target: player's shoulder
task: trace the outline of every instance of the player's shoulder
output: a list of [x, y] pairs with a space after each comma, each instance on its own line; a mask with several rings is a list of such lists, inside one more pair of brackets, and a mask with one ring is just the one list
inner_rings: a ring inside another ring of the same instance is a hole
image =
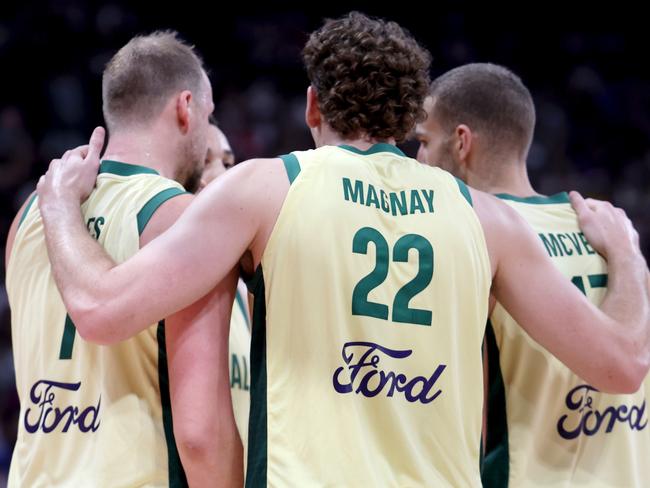
[[512, 241], [516, 240], [515, 235], [521, 231], [522, 227], [528, 228], [529, 226], [521, 215], [517, 211], [495, 196], [471, 187], [467, 187], [473, 203], [473, 208], [483, 229], [489, 251], [491, 255], [509, 246]]
[[247, 191], [252, 194], [257, 194], [260, 187], [271, 185], [278, 179], [282, 180], [287, 178], [287, 159], [279, 156], [271, 158], [256, 158], [247, 160], [237, 164], [217, 181], [223, 186], [228, 187], [242, 191]]
[[[146, 218], [146, 222], [138, 222], [140, 228], [140, 243], [142, 247], [171, 227], [191, 203], [195, 197], [193, 194], [183, 191], [163, 195], [164, 198], [158, 203], [153, 202], [155, 206], [151, 208], [151, 214]], [[148, 211], [144, 206], [143, 211]], [[138, 215], [140, 217], [142, 210]]]
[[14, 218], [10, 227], [7, 237], [5, 252], [5, 266], [8, 268], [9, 261], [19, 226], [25, 218], [31, 208], [35, 203], [37, 196], [36, 190], [30, 194], [30, 195], [23, 203]]

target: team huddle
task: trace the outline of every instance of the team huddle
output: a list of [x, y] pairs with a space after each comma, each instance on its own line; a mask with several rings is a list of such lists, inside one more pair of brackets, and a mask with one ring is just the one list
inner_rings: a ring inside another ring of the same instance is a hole
[[[324, 24], [310, 35], [302, 54], [309, 81], [304, 118], [316, 148], [236, 164], [227, 138], [214, 122], [211, 86], [199, 54], [171, 31], [132, 38], [107, 64], [102, 79], [103, 112], [108, 133], [97, 127], [88, 144], [56, 158], [14, 220], [7, 242], [7, 280], [20, 419], [9, 475], [9, 487], [72, 486], [119, 487], [154, 486], [526, 487], [535, 486], [644, 487], [650, 477], [650, 431], [645, 397], [650, 388], [650, 276], [634, 229], [622, 209], [575, 194], [539, 195], [528, 180], [526, 164], [535, 125], [534, 101], [521, 79], [505, 67], [487, 63], [463, 64], [430, 82], [430, 53], [398, 24], [354, 12]], [[408, 158], [396, 145], [413, 136], [420, 142], [417, 159]]]

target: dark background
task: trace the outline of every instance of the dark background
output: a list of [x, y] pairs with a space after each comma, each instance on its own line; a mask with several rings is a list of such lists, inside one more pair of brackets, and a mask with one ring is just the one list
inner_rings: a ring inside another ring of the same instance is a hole
[[[162, 28], [177, 29], [185, 39], [196, 45], [211, 73], [217, 117], [240, 161], [254, 156], [268, 157], [312, 146], [303, 119], [307, 80], [298, 55], [308, 33], [318, 27], [324, 17], [338, 16], [354, 8], [399, 22], [433, 53], [432, 77], [466, 62], [497, 62], [514, 70], [531, 90], [537, 109], [537, 126], [529, 160], [530, 175], [538, 191], [548, 194], [575, 188], [591, 196], [609, 199], [626, 210], [636, 224], [647, 257], [650, 243], [650, 219], [646, 212], [650, 205], [650, 87], [647, 24], [636, 6], [618, 2], [597, 9], [594, 4], [571, 3], [573, 11], [560, 4], [522, 2], [519, 7], [436, 2], [378, 7], [374, 4], [331, 2], [321, 6], [315, 4], [233, 5], [227, 13], [221, 4], [182, 2], [168, 5], [119, 1], [112, 2], [48, 1], [0, 4], [0, 241], [4, 242], [11, 220], [49, 162], [70, 147], [84, 143], [95, 125], [101, 125], [101, 72], [108, 59], [135, 34]], [[14, 384], [10, 340], [10, 317], [4, 286], [0, 284], [0, 487], [8, 467], [16, 429], [18, 404]], [[417, 145], [408, 142], [402, 149], [414, 157]], [[4, 262], [0, 267], [0, 274], [4, 279]]]

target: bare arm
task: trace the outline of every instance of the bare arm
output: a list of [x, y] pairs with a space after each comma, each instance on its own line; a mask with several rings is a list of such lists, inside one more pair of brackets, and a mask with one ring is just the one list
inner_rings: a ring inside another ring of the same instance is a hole
[[144, 329], [148, 325], [187, 306], [209, 292], [232, 270], [245, 252], [250, 249], [258, 261], [288, 187], [288, 180], [279, 160], [253, 160], [239, 165], [209, 185], [200, 194], [172, 227], [129, 260], [117, 266], [84, 229], [78, 203], [89, 192], [88, 181], [75, 184], [72, 175], [93, 172], [80, 158], [71, 158], [65, 165], [53, 162], [48, 173], [39, 184], [39, 203], [45, 226], [46, 240], [54, 276], [67, 309], [77, 328], [92, 342], [107, 343], [125, 339]]
[[229, 377], [229, 327], [237, 277], [234, 269], [212, 292], [191, 306], [167, 319], [166, 326], [171, 399], [174, 423], [174, 433], [180, 456], [191, 486], [243, 486], [243, 450], [233, 414]]
[[[230, 391], [228, 361], [228, 343], [231, 309], [234, 298], [233, 285], [237, 277], [234, 272], [204, 298], [165, 320], [165, 334], [174, 434], [180, 457], [190, 486], [243, 486], [243, 452], [233, 413]], [[192, 195], [179, 195], [165, 202], [154, 214], [140, 237], [141, 248], [166, 231], [177, 220], [193, 199]]]
[[628, 234], [627, 223], [612, 210], [599, 208], [599, 214], [591, 222], [604, 240], [599, 242], [594, 230], [582, 224], [583, 230], [594, 247], [607, 256], [609, 278], [608, 291], [600, 310], [593, 305], [558, 271], [544, 251], [541, 243], [525, 221], [514, 210], [491, 196], [475, 192], [475, 208], [484, 228], [494, 272], [492, 293], [513, 317], [531, 336], [586, 381], [602, 391], [624, 393], [636, 391], [650, 366], [650, 315], [645, 262], [633, 238]]

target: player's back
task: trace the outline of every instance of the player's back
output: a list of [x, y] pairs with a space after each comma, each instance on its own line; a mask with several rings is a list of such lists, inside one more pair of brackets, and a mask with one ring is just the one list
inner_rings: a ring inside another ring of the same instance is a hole
[[422, 166], [389, 144], [378, 144], [363, 152], [345, 145], [283, 155], [291, 185], [251, 286], [256, 295], [251, 356], [253, 375], [247, 485], [254, 486], [378, 486], [478, 486], [482, 399], [481, 351], [490, 282], [490, 265], [483, 233], [465, 186], [442, 170]]
[[[164, 333], [164, 325], [154, 325], [131, 339], [113, 346], [103, 346], [88, 343], [78, 336], [67, 314], [53, 279], [45, 245], [42, 223], [37, 203], [32, 201], [22, 217], [16, 236], [7, 272], [7, 288], [12, 314], [12, 339], [17, 387], [21, 405], [18, 435], [10, 469], [9, 486], [111, 486], [178, 486], [184, 479], [176, 453], [171, 428]], [[153, 169], [104, 160], [101, 165], [96, 189], [81, 208], [89, 231], [117, 262], [124, 261], [139, 250], [139, 236], [157, 207], [167, 199], [185, 192], [179, 184], [160, 176]]]
[[[494, 337], [497, 347], [489, 356], [491, 369], [497, 369], [505, 387], [505, 409], [491, 404], [487, 431], [504, 428], [503, 447], [493, 449], [487, 454], [484, 473], [486, 486], [522, 486], [542, 486], [639, 487], [646, 486], [650, 475], [650, 437], [647, 426], [646, 393], [650, 387], [650, 378], [646, 379], [639, 392], [632, 395], [612, 395], [599, 393], [534, 341], [498, 303], [491, 317], [493, 333], [489, 330], [488, 337]], [[522, 215], [539, 236], [554, 264], [595, 304], [600, 304], [606, 292], [607, 268], [604, 259], [593, 250], [578, 226], [577, 218], [565, 192], [549, 197], [519, 198], [503, 194], [497, 195]], [[496, 420], [503, 424], [497, 427]]]

